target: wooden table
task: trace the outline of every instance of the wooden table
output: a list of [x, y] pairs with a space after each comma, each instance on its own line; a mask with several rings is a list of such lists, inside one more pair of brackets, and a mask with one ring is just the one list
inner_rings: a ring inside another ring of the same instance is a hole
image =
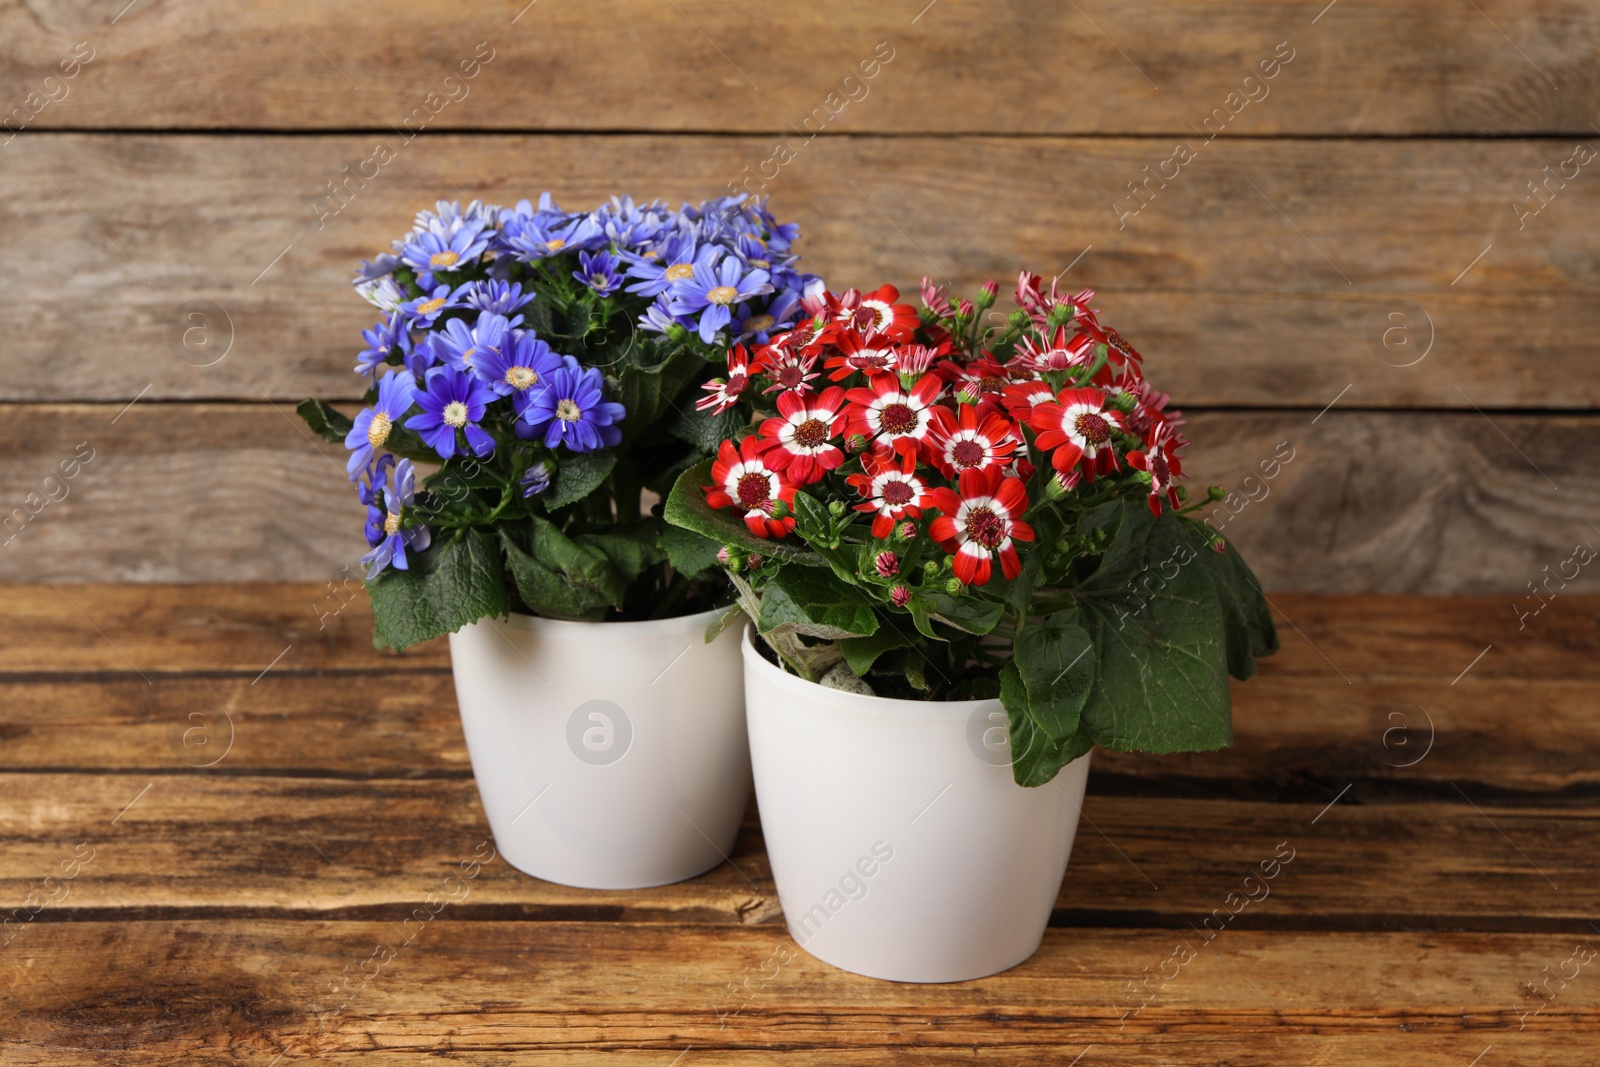
[[[307, 585], [4, 587], [4, 684], [0, 686], [0, 898], [14, 921], [0, 929], [0, 1064], [350, 1063], [621, 1064], [1335, 1064], [1478, 1065], [1594, 1063], [1600, 1056], [1600, 874], [1598, 598], [1560, 597], [1521, 629], [1503, 598], [1276, 597], [1285, 650], [1235, 693], [1237, 744], [1227, 753], [1162, 759], [1098, 753], [1073, 859], [1043, 949], [1023, 966], [981, 982], [937, 986], [892, 985], [841, 973], [799, 952], [786, 936], [753, 809], [730, 863], [686, 884], [633, 892], [586, 892], [543, 883], [484, 857], [489, 839], [457, 721], [445, 647], [436, 643], [400, 657], [372, 650], [364, 596]], [[1264, 860], [1293, 853], [1266, 887], [1243, 881]]]

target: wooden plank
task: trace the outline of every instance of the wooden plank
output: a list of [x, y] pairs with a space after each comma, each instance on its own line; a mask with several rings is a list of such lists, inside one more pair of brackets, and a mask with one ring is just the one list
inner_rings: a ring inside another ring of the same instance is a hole
[[[1233, 686], [1235, 745], [1225, 751], [1161, 757], [1100, 751], [1089, 784], [1090, 795], [1157, 796], [1320, 803], [1351, 783], [1366, 802], [1460, 801], [1459, 787], [1477, 801], [1546, 806], [1593, 804], [1600, 795], [1600, 773], [1589, 754], [1600, 749], [1600, 722], [1594, 714], [1597, 682], [1488, 677], [1457, 686], [1415, 678], [1345, 684], [1323, 675], [1273, 671]], [[274, 671], [253, 685], [247, 675], [199, 677], [154, 676], [153, 685], [124, 675], [84, 680], [15, 680], [0, 685], [0, 733], [9, 772], [101, 771], [151, 778], [200, 770], [218, 774], [356, 778], [466, 777], [471, 774], [449, 674], [436, 670], [407, 672], [404, 685], [372, 684], [370, 676]]]
[[[1458, 5], [1432, 0], [1397, 10], [1373, 0], [1347, 0], [1323, 15], [1288, 1], [1050, 5], [944, 0], [931, 10], [920, 0], [866, 6], [835, 0], [772, 10], [712, 0], [663, 5], [631, 0], [525, 8], [515, 0], [461, 10], [410, 2], [389, 5], [381, 25], [306, 0], [240, 7], [211, 0], [175, 7], [147, 4], [119, 16], [116, 2], [35, 15], [18, 6], [0, 13], [8, 70], [0, 89], [8, 105], [23, 102], [82, 39], [92, 43], [94, 59], [32, 121], [36, 128], [152, 127], [385, 128], [404, 119], [432, 90], [451, 99], [428, 124], [443, 129], [717, 129], [784, 132], [827, 102], [856, 97], [825, 129], [948, 132], [1185, 132], [1233, 92], [1259, 97], [1235, 123], [1251, 133], [1587, 132], [1598, 99], [1592, 74], [1600, 25], [1593, 8], [1574, 0]], [[840, 84], [884, 41], [891, 61], [865, 83]], [[1269, 82], [1244, 82], [1274, 52], [1291, 60]], [[472, 80], [443, 81], [476, 52], [492, 58]]]
[[[1149, 374], [1182, 405], [1417, 407], [1584, 408], [1600, 403], [1600, 364], [1578, 357], [1600, 329], [1600, 272], [1579, 221], [1592, 215], [1600, 182], [1567, 181], [1537, 216], [1520, 220], [1515, 206], [1529, 182], [1570, 155], [1570, 146], [1549, 140], [1232, 140], [1197, 152], [1135, 215], [1127, 184], [1174, 153], [1173, 138], [934, 138], [872, 136], [817, 139], [767, 189], [779, 214], [802, 223], [804, 262], [839, 287], [894, 281], [909, 293], [924, 273], [969, 288], [992, 276], [1008, 283], [1024, 265], [1100, 291], [1099, 307], [1149, 356]], [[0, 183], [0, 240], [31, 261], [0, 308], [0, 330], [14, 340], [0, 354], [0, 400], [73, 400], [355, 397], [359, 332], [375, 315], [347, 287], [357, 260], [384, 251], [417, 209], [445, 195], [509, 200], [548, 188], [574, 208], [618, 192], [702, 200], [772, 150], [768, 139], [734, 136], [425, 136], [330, 212], [327, 185], [392, 134], [293, 137], [40, 134], [13, 144]], [[83, 310], [91, 305], [114, 326], [83, 344]], [[211, 303], [202, 320], [190, 318], [194, 300]]]
[[796, 949], [781, 930], [604, 924], [434, 922], [402, 930], [395, 922], [299, 923], [248, 921], [55, 924], [28, 931], [31, 942], [0, 973], [0, 1031], [9, 1034], [8, 1062], [24, 1066], [74, 1064], [114, 1054], [121, 1064], [161, 1064], [224, 1056], [247, 1062], [367, 1062], [380, 1049], [385, 1062], [421, 1065], [444, 1056], [476, 1063], [591, 1064], [598, 1055], [626, 1064], [756, 1064], [1067, 1063], [1093, 1046], [1085, 1064], [1224, 1063], [1261, 1067], [1324, 1062], [1462, 1067], [1492, 1045], [1500, 1062], [1565, 1066], [1600, 1022], [1600, 983], [1575, 978], [1545, 1001], [1528, 987], [1573, 958], [1573, 937], [1462, 934], [1312, 935], [1229, 932], [1191, 958], [1142, 1010], [1133, 983], [1158, 974], [1183, 935], [1149, 931], [1051, 930], [1035, 957], [1010, 972], [966, 984], [914, 985], [871, 981], [836, 971]]
[[[1186, 798], [1090, 797], [1057, 908], [1058, 924], [1184, 928], [1215, 909], [1261, 861], [1291, 854], [1265, 900], [1240, 914], [1234, 924], [1288, 929], [1473, 929], [1486, 931], [1579, 932], [1600, 907], [1600, 858], [1571, 844], [1600, 834], [1600, 808], [1526, 809], [1481, 802], [1371, 804], [1362, 789], [1330, 790], [1314, 804], [1275, 804]], [[179, 775], [37, 773], [0, 778], [11, 801], [0, 815], [0, 898], [21, 900], [83, 841], [94, 853], [61, 901], [41, 912], [35, 922], [119, 917], [148, 918], [182, 914], [377, 918], [419, 901], [491, 836], [470, 779], [348, 780]], [[757, 822], [750, 818], [728, 863], [697, 879], [658, 889], [608, 893], [569, 889], [518, 874], [501, 861], [484, 866], [461, 913], [478, 918], [606, 918], [631, 921], [761, 922], [780, 915]]]
[[[1239, 493], [1208, 513], [1245, 553], [1267, 590], [1355, 593], [1498, 593], [1506, 597], [1491, 630], [1516, 619], [1511, 604], [1539, 605], [1526, 588], [1559, 572], [1578, 575], [1564, 591], [1554, 576], [1549, 587], [1559, 598], [1594, 589], [1586, 571], [1567, 564], [1578, 542], [1594, 545], [1595, 533], [1582, 503], [1600, 493], [1600, 477], [1587, 459], [1600, 451], [1600, 419], [1587, 416], [1374, 413], [1333, 410], [1326, 413], [1204, 412], [1192, 415], [1187, 429], [1197, 443], [1184, 460], [1194, 488], [1223, 483]], [[0, 426], [0, 493], [19, 532], [0, 552], [0, 580], [225, 582], [271, 580], [342, 580], [359, 571], [361, 508], [343, 473], [343, 448], [312, 439], [285, 405], [154, 405], [141, 401], [120, 415], [115, 405], [18, 406]], [[282, 642], [260, 646], [234, 665], [261, 669], [299, 633], [315, 644], [319, 603], [339, 603], [325, 590], [298, 608]], [[48, 475], [86, 445], [94, 450], [58, 503], [44, 503]], [[1452, 667], [1452, 676], [1494, 637], [1487, 637]], [[1536, 635], [1546, 613], [1527, 627]]]

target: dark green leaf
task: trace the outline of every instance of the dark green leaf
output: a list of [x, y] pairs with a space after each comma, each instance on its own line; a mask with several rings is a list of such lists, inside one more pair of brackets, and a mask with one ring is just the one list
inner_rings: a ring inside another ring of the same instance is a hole
[[1053, 740], [1063, 741], [1078, 729], [1080, 714], [1093, 686], [1097, 662], [1089, 635], [1078, 623], [1075, 610], [1052, 614], [1039, 625], [1026, 625], [1013, 644], [1013, 660], [1025, 688], [1028, 714]]
[[669, 412], [662, 425], [674, 437], [691, 445], [703, 454], [714, 455], [722, 441], [732, 438], [737, 430], [746, 423], [748, 415], [736, 407], [715, 415], [684, 407], [678, 407]]
[[1028, 700], [1025, 685], [1015, 664], [1007, 661], [1000, 673], [1001, 701], [1007, 712], [1010, 728], [1009, 735], [1014, 780], [1019, 785], [1032, 788], [1045, 785], [1054, 779], [1062, 767], [1090, 750], [1094, 743], [1082, 730], [1058, 742], [1041, 728], [1027, 710]]
[[911, 640], [898, 628], [892, 625], [883, 625], [872, 636], [847, 638], [840, 642], [840, 647], [851, 670], [859, 676], [866, 675], [880, 655], [891, 650], [911, 646]]
[[[701, 356], [688, 346], [679, 346], [670, 350], [663, 359], [650, 365], [631, 359], [608, 371], [608, 396], [622, 403], [627, 411], [622, 424], [625, 438], [631, 438], [644, 428], [655, 424], [663, 412], [673, 406], [688, 406], [676, 400], [679, 393], [706, 364]], [[654, 345], [647, 349], [635, 349], [638, 354], [655, 354]]]
[[959, 597], [939, 592], [924, 593], [930, 613], [933, 618], [966, 632], [981, 635], [990, 633], [1000, 621], [1004, 611], [1003, 603], [968, 594]]
[[759, 627], [762, 634], [792, 632], [833, 640], [856, 636], [870, 636], [877, 631], [879, 624], [871, 603], [860, 591], [816, 570], [784, 565], [767, 581], [761, 600]]
[[545, 508], [552, 511], [585, 498], [607, 478], [617, 461], [617, 452], [612, 449], [600, 450], [563, 456], [552, 485], [541, 497]]
[[693, 577], [719, 568], [718, 554], [721, 544], [690, 530], [675, 526], [666, 525], [660, 534], [659, 542], [673, 568], [681, 574]]
[[296, 410], [312, 431], [328, 442], [342, 444], [353, 426], [353, 421], [319, 399], [307, 398], [297, 405]]
[[1208, 529], [1185, 523], [1186, 531], [1197, 546], [1198, 557], [1212, 582], [1223, 612], [1229, 674], [1242, 680], [1252, 677], [1256, 671], [1255, 658], [1278, 652], [1279, 642], [1270, 607], [1249, 567], [1230, 542], [1223, 554], [1215, 553], [1206, 546], [1211, 534]]
[[476, 530], [466, 530], [458, 539], [437, 541], [428, 552], [413, 554], [409, 571], [388, 569], [367, 584], [373, 605], [377, 635], [397, 650], [454, 631], [483, 618], [505, 614], [508, 608], [501, 555], [491, 536]]
[[664, 507], [663, 515], [668, 523], [693, 531], [716, 541], [720, 545], [727, 544], [768, 557], [812, 567], [826, 567], [827, 563], [807, 548], [781, 540], [758, 537], [750, 532], [734, 508], [716, 509], [707, 504], [702, 487], [711, 482], [712, 460], [706, 459], [685, 471], [674, 485]]
[[[507, 562], [519, 595], [530, 610], [543, 617], [583, 621], [600, 621], [613, 601], [606, 591], [597, 588], [595, 582], [581, 583], [573, 581], [570, 572], [540, 554], [527, 552], [503, 529], [502, 540]], [[587, 550], [598, 558], [598, 564], [578, 546], [572, 544], [572, 550], [559, 553], [575, 570], [582, 565], [610, 567], [609, 562], [595, 549]]]
[[665, 554], [657, 544], [658, 533], [665, 526], [658, 520], [650, 518], [612, 533], [585, 533], [573, 538], [577, 543], [597, 549], [607, 558], [626, 583], [631, 583], [649, 567], [665, 559]]
[[1121, 751], [1201, 751], [1222, 747], [1232, 742], [1223, 612], [1204, 564], [1195, 563], [1199, 550], [1174, 515], [1154, 517], [1141, 499], [1117, 501], [1085, 517], [1114, 535], [1095, 573], [1074, 591], [1080, 610], [1080, 622], [1094, 643], [1098, 660], [1096, 680], [1081, 715], [1084, 732], [1099, 744]]

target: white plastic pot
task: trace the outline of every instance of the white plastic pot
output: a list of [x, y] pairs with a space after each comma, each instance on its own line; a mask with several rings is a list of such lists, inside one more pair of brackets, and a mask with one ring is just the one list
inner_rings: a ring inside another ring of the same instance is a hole
[[452, 665], [461, 717], [478, 789], [500, 854], [517, 869], [548, 881], [584, 888], [625, 889], [667, 884], [695, 876], [723, 862], [733, 844], [749, 799], [751, 784], [736, 625], [706, 644], [704, 630], [720, 613], [713, 612], [646, 622], [586, 623], [521, 616], [480, 621], [450, 636]]
[[1022, 788], [1013, 782], [1004, 711], [998, 700], [920, 703], [847, 693], [804, 681], [766, 660], [747, 636], [743, 646], [749, 736], [763, 835], [789, 931], [799, 945], [823, 962], [868, 977], [909, 982], [946, 982], [972, 979], [1006, 970], [1029, 958], [1040, 944], [1065, 872], [1089, 770], [1088, 754], [1065, 767], [1050, 785]]

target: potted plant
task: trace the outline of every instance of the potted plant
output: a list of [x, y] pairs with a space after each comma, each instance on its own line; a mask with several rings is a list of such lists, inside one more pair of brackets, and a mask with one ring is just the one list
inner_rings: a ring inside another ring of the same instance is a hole
[[379, 643], [399, 649], [448, 633], [458, 700], [479, 792], [501, 854], [525, 872], [569, 885], [627, 889], [689, 878], [723, 861], [749, 800], [749, 772], [736, 633], [712, 640], [728, 587], [714, 557], [720, 544], [662, 522], [659, 502], [678, 475], [714, 450], [719, 428], [692, 411], [702, 381], [735, 339], [760, 341], [791, 320], [809, 278], [795, 270], [795, 226], [777, 224], [763, 204], [733, 197], [679, 210], [620, 198], [580, 214], [560, 210], [548, 195], [507, 208], [441, 202], [356, 277], [356, 289], [382, 312], [354, 369], [369, 380], [365, 407], [353, 420], [315, 399], [298, 408], [313, 430], [349, 448], [348, 473], [367, 509], [367, 579]]
[[762, 828], [791, 935], [814, 956], [862, 975], [908, 981], [953, 981], [989, 974], [1022, 962], [1037, 948], [1062, 882], [1093, 746], [1161, 753], [1215, 749], [1231, 742], [1228, 673], [1244, 679], [1278, 645], [1269, 610], [1249, 569], [1232, 547], [1183, 506], [1181, 417], [1143, 377], [1141, 356], [1091, 308], [1092, 291], [1068, 295], [1024, 272], [1010, 317], [992, 313], [998, 286], [955, 304], [924, 278], [921, 310], [899, 302], [895, 289], [808, 296], [800, 326], [730, 354], [729, 377], [709, 384], [719, 418], [736, 423], [713, 458], [684, 471], [668, 498], [666, 520], [725, 544], [721, 557], [757, 634], [744, 643], [747, 714]]

